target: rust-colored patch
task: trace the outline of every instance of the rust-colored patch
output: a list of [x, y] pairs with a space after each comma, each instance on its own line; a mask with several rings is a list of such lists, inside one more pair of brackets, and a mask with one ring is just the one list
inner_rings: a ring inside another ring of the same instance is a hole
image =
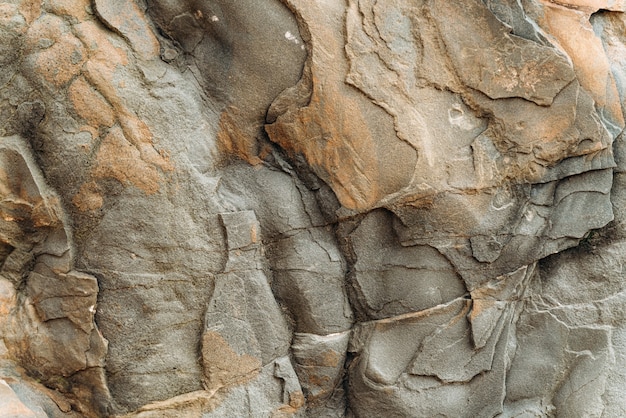
[[240, 355], [235, 352], [219, 333], [211, 331], [206, 331], [202, 338], [202, 362], [206, 379], [206, 389], [210, 391], [225, 387], [243, 384], [255, 378], [258, 374], [262, 366], [260, 359], [246, 354]]
[[85, 22], [77, 26], [76, 32], [82, 41], [88, 47], [90, 58], [83, 68], [86, 81], [100, 93], [106, 101], [106, 106], [110, 105], [116, 118], [120, 125], [124, 136], [138, 150], [142, 160], [165, 171], [170, 171], [174, 169], [169, 160], [154, 149], [153, 145], [153, 136], [148, 126], [133, 112], [127, 107], [118, 93], [115, 80], [116, 67], [128, 65], [128, 57], [124, 51], [113, 46], [106, 37], [106, 33], [94, 24], [90, 22]]
[[82, 184], [80, 189], [78, 193], [73, 197], [72, 202], [77, 208], [78, 210], [82, 212], [99, 209], [103, 206], [103, 198], [100, 193], [98, 185], [93, 181]]
[[[328, 388], [331, 381], [330, 377], [326, 375], [321, 375], [310, 373], [308, 376], [307, 381], [310, 385], [315, 386], [319, 388], [324, 388], [324, 387]], [[315, 396], [309, 395], [310, 400], [319, 398], [319, 397], [324, 395], [328, 391], [323, 391], [321, 395]]]
[[98, 61], [98, 65], [106, 67], [111, 70], [118, 66], [124, 66], [128, 65], [128, 56], [123, 49], [115, 47], [109, 40], [109, 32], [105, 30], [98, 24], [92, 21], [85, 21], [73, 26], [74, 33], [84, 44], [89, 54], [90, 61]]
[[380, 199], [379, 185], [380, 175], [373, 137], [363, 116], [358, 102], [347, 96], [343, 96], [331, 86], [325, 86], [322, 97], [321, 91], [314, 94], [308, 107], [300, 109], [294, 113], [281, 116], [274, 124], [266, 125], [266, 129], [271, 139], [292, 154], [301, 154], [306, 158], [309, 164], [333, 189], [344, 207], [356, 210], [368, 208]]
[[122, 416], [116, 416], [119, 418], [147, 418], [166, 417], [189, 418], [197, 418], [208, 412], [216, 409], [224, 400], [225, 394], [218, 392], [211, 392], [202, 390], [187, 393], [162, 401], [156, 401], [143, 406], [136, 411]]
[[96, 156], [97, 160], [96, 165], [92, 173], [97, 178], [114, 178], [124, 184], [131, 184], [149, 194], [155, 194], [159, 189], [159, 174], [156, 167], [143, 160], [139, 150], [128, 142], [124, 136], [122, 130], [118, 127], [113, 127], [107, 136], [104, 138]]
[[296, 391], [289, 394], [289, 404], [283, 405], [272, 412], [271, 415], [272, 418], [282, 418], [293, 417], [305, 404], [305, 399], [304, 394], [300, 391]]
[[11, 194], [10, 181], [7, 171], [0, 167], [0, 196], [1, 200], [3, 200], [8, 196]]
[[[75, 26], [75, 32], [86, 47], [89, 58], [82, 68], [84, 77], [79, 78], [71, 85], [69, 96], [77, 112], [94, 130], [89, 131], [93, 133], [102, 127], [112, 127], [104, 139], [98, 152], [96, 165], [92, 172], [93, 178], [114, 178], [125, 184], [131, 184], [149, 194], [156, 193], [159, 189], [159, 173], [157, 168], [167, 172], [174, 169], [167, 156], [161, 154], [153, 147], [153, 134], [147, 125], [133, 112], [127, 107], [117, 89], [115, 73], [118, 69], [128, 65], [128, 56], [124, 50], [114, 47], [108, 39], [108, 33], [92, 22], [83, 22]], [[92, 193], [94, 183], [90, 183], [75, 196], [75, 204], [85, 210], [92, 210], [101, 206], [101, 198], [99, 193]]]
[[35, 65], [38, 73], [47, 81], [58, 87], [66, 86], [80, 71], [85, 60], [85, 52], [82, 43], [70, 34], [61, 36], [50, 48], [41, 51], [35, 54]]
[[257, 225], [255, 224], [254, 223], [251, 227], [250, 233], [251, 235], [251, 243], [258, 243], [258, 236]]
[[41, 0], [22, 0], [19, 4], [19, 9], [20, 13], [24, 18], [29, 26], [31, 24], [41, 15], [41, 4], [42, 4]]
[[86, 58], [86, 53], [82, 43], [76, 37], [71, 34], [69, 27], [63, 20], [53, 15], [45, 14], [38, 19], [29, 27], [25, 38], [24, 51], [29, 63], [34, 67], [32, 71], [39, 77], [57, 87], [64, 87], [79, 73]]
[[22, 34], [26, 31], [27, 26], [23, 22], [19, 22], [18, 16], [21, 12], [16, 5], [7, 3], [0, 3], [0, 25], [4, 28], [10, 28], [11, 31]]
[[327, 350], [327, 351], [323, 353], [322, 361], [320, 365], [320, 366], [329, 367], [337, 367], [342, 358], [340, 354], [333, 350]]
[[44, 49], [51, 46], [50, 41], [57, 41], [63, 34], [67, 35], [69, 29], [67, 24], [59, 17], [49, 14], [44, 14], [34, 21], [28, 28], [24, 45], [27, 53], [32, 52], [37, 49]]
[[33, 206], [31, 215], [33, 224], [36, 227], [55, 227], [62, 224], [58, 210], [61, 206], [57, 197], [52, 196], [45, 199], [42, 198]]
[[174, 169], [167, 156], [160, 153], [153, 147], [153, 137], [149, 127], [134, 114], [127, 109], [123, 108], [118, 110], [118, 119], [125, 137], [138, 149], [142, 160], [159, 168], [165, 171], [173, 171]]
[[[89, 132], [96, 139], [104, 129], [109, 129], [108, 133], [102, 140], [91, 175], [92, 179], [80, 189], [72, 202], [81, 210], [92, 210], [102, 206], [102, 198], [94, 181], [100, 178], [114, 178], [125, 184], [130, 184], [149, 194], [159, 191], [160, 170], [165, 171], [175, 170], [168, 156], [153, 147], [153, 135], [149, 127], [128, 107], [119, 91], [119, 83], [129, 62], [125, 47], [115, 47], [110, 39], [111, 33], [96, 22], [85, 11], [89, 4], [89, 0], [51, 0], [44, 5], [49, 13], [43, 15], [29, 27], [26, 38], [25, 49], [28, 64], [34, 67], [32, 73], [58, 88], [68, 86], [67, 96], [78, 116], [87, 122], [80, 130]], [[70, 25], [59, 15], [69, 19], [78, 19], [80, 23]]]
[[607, 57], [601, 40], [595, 33], [589, 20], [592, 13], [599, 9], [599, 5], [590, 3], [580, 9], [575, 6], [588, 2], [567, 2], [573, 7], [565, 7], [548, 0], [541, 0], [545, 7], [543, 17], [539, 23], [550, 35], [554, 36], [571, 59], [580, 84], [588, 91], [599, 106], [607, 110], [613, 120], [624, 126], [624, 119], [617, 89]]
[[0, 278], [0, 325], [4, 328], [3, 322], [7, 321], [7, 319], [16, 305], [16, 294], [15, 289], [11, 283], [7, 279]]
[[58, 16], [68, 16], [73, 17], [81, 21], [88, 19], [87, 8], [90, 7], [89, 0], [48, 0], [45, 6], [46, 10]]
[[491, 308], [496, 305], [496, 301], [488, 299], [473, 299], [471, 311], [469, 312], [468, 317], [469, 321], [472, 322], [486, 310]]
[[101, 127], [111, 127], [115, 122], [115, 118], [113, 110], [103, 97], [92, 88], [83, 77], [79, 77], [71, 84], [68, 93], [73, 106], [79, 116], [87, 121], [88, 124], [97, 130]]
[[304, 394], [300, 391], [294, 391], [289, 394], [289, 405], [292, 407], [297, 409], [303, 407], [305, 404], [305, 399]]
[[219, 130], [217, 134], [217, 139], [218, 149], [224, 154], [238, 157], [252, 165], [260, 164], [262, 161], [259, 155], [259, 149], [255, 134], [250, 127], [242, 127], [237, 121], [242, 118], [241, 113], [236, 107], [228, 107], [221, 115], [219, 123]]

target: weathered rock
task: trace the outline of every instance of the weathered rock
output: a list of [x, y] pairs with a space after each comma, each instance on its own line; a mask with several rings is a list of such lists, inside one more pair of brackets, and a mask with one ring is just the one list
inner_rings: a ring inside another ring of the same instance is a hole
[[[253, 208], [258, 215], [266, 246], [268, 262], [272, 273], [271, 284], [278, 301], [287, 308], [295, 324], [295, 331], [322, 335], [345, 331], [352, 326], [352, 311], [344, 289], [344, 280], [346, 267], [344, 258], [336, 243], [333, 232], [317, 206], [315, 198], [302, 182], [297, 179], [278, 171], [234, 165], [225, 171], [218, 190], [225, 204], [233, 209], [243, 207]], [[287, 163], [279, 160], [283, 168], [293, 175], [293, 171]]]
[[626, 251], [625, 111], [626, 49], [624, 2], [603, 0], [327, 1], [131, 0], [13, 0], [0, 7], [0, 415], [67, 417], [252, 417], [626, 416], [626, 321], [622, 262]]
[[295, 365], [295, 370], [300, 380], [307, 402], [308, 408], [329, 411], [334, 410], [340, 417], [346, 406], [342, 404], [333, 404], [333, 397], [338, 392], [342, 392], [341, 384], [344, 377], [344, 365], [346, 358], [346, 352], [350, 336], [349, 331], [325, 336], [320, 336], [312, 334], [302, 334], [296, 333], [292, 345], [293, 354]]
[[466, 292], [464, 283], [448, 260], [435, 249], [426, 245], [403, 247], [398, 241], [393, 230], [393, 214], [383, 211], [373, 211], [364, 219], [350, 236], [351, 246], [356, 258], [356, 262], [353, 268], [351, 284], [356, 299], [368, 318], [376, 319], [424, 310], [463, 296]]
[[3, 318], [0, 332], [11, 356], [19, 361], [26, 370], [49, 385], [71, 396], [77, 408], [87, 416], [109, 411], [110, 396], [102, 373], [107, 344], [94, 322], [98, 284], [93, 276], [72, 270], [72, 243], [66, 216], [56, 195], [47, 185], [23, 139], [19, 137], [4, 138], [0, 146], [0, 170], [4, 175], [1, 205], [2, 216], [1, 237], [7, 251], [2, 260], [1, 279], [3, 283]]
[[44, 412], [39, 410], [37, 414], [32, 410], [24, 405], [10, 387], [4, 380], [0, 380], [0, 408], [3, 417], [10, 418], [16, 417], [33, 418], [45, 417], [46, 416]]
[[[508, 357], [506, 345], [512, 340], [513, 305], [508, 315], [503, 315], [501, 331], [493, 336], [494, 347], [478, 350], [475, 357], [466, 355], [472, 351], [466, 326], [459, 326], [469, 309], [469, 300], [458, 299], [449, 304], [415, 313], [363, 324], [350, 349], [357, 355], [350, 368], [349, 392], [351, 405], [357, 416], [427, 416], [439, 414], [453, 416], [493, 416], [501, 412], [505, 393], [505, 382]], [[450, 337], [454, 340], [443, 345], [429, 345], [435, 339]], [[476, 366], [475, 376], [462, 375]], [[451, 332], [455, 327], [461, 332], [460, 338]], [[485, 353], [491, 358], [481, 364], [481, 358]], [[447, 399], [445, 403], [438, 402], [434, 399]]]
[[264, 272], [263, 248], [261, 241], [260, 228], [253, 211], [221, 213], [220, 218], [225, 228], [229, 258], [224, 272], [216, 278], [212, 299], [208, 306], [205, 318], [205, 329], [202, 339], [202, 351], [204, 372], [207, 379], [205, 386], [208, 391], [216, 390], [249, 380], [260, 371], [261, 367], [269, 363], [274, 359], [287, 355], [291, 338], [287, 324], [273, 295], [267, 278]]

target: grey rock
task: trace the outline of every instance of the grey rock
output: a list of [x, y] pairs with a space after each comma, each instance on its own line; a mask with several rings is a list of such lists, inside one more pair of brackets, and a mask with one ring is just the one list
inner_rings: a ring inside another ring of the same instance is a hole
[[1, 398], [2, 400], [0, 406], [2, 407], [3, 415], [7, 417], [43, 418], [47, 416], [41, 408], [35, 408], [36, 412], [24, 405], [8, 384], [4, 380], [0, 380], [0, 389], [2, 394]]
[[333, 410], [342, 415], [346, 405], [336, 405], [332, 403], [334, 395], [342, 390], [341, 386], [344, 376], [344, 367], [350, 332], [345, 332], [324, 336], [296, 333], [292, 345], [294, 367], [302, 386], [307, 402], [308, 409], [322, 409]]
[[0, 414], [15, 407], [25, 416], [77, 417], [421, 417], [626, 416], [626, 306], [622, 265], [626, 246], [625, 116], [626, 50], [624, 4], [606, 0], [349, 1], [345, 2], [186, 0], [17, 1], [0, 5], [0, 390]]
[[346, 295], [344, 281], [346, 265], [343, 254], [338, 247], [332, 228], [328, 225], [318, 207], [314, 196], [295, 175], [288, 163], [283, 163], [289, 174], [273, 170], [233, 165], [225, 171], [218, 190], [226, 206], [234, 208], [243, 207], [253, 208], [258, 217], [264, 239], [267, 259], [272, 272], [271, 285], [278, 300], [289, 312], [295, 323], [295, 331], [304, 333], [327, 334], [345, 331], [352, 325], [352, 310]]
[[[521, 97], [541, 105], [551, 105], [556, 94], [574, 79], [574, 72], [566, 57], [557, 53], [553, 49], [513, 35], [509, 35], [509, 29], [495, 18], [481, 1], [470, 1], [462, 5], [434, 1], [428, 6], [441, 35], [449, 57], [462, 80], [467, 86], [481, 91], [493, 99], [513, 97]], [[471, 39], [463, 36], [461, 31], [452, 30], [449, 18], [454, 15], [456, 24], [462, 25], [479, 37]], [[476, 45], [491, 45], [487, 48], [477, 48]], [[517, 11], [513, 8], [508, 10]]]
[[548, 46], [549, 42], [546, 38], [545, 33], [527, 16], [521, 3], [514, 0], [488, 0], [483, 2], [495, 16], [503, 23], [511, 29], [512, 33], [518, 36]]
[[[518, 351], [511, 366], [507, 388], [507, 400], [516, 401], [523, 399], [536, 399], [538, 403], [546, 408], [555, 409], [561, 413], [569, 414], [573, 413], [594, 416], [600, 415], [603, 408], [602, 395], [604, 393], [606, 376], [605, 368], [610, 360], [608, 348], [608, 334], [606, 329], [579, 327], [570, 327], [558, 321], [548, 312], [523, 315], [518, 324]], [[574, 396], [584, 385], [586, 394], [585, 398]], [[567, 347], [563, 351], [554, 347]], [[564, 374], [569, 377], [562, 381]], [[519, 375], [524, 374], [524, 378]]]
[[449, 301], [466, 294], [464, 283], [448, 260], [435, 249], [427, 245], [403, 247], [393, 233], [393, 214], [382, 210], [369, 213], [349, 237], [356, 261], [353, 268], [352, 287], [368, 318], [377, 319], [412, 312], [424, 310]]
[[290, 366], [289, 358], [282, 358], [265, 366], [260, 372], [258, 378], [247, 384], [233, 388], [225, 397], [218, 407], [211, 411], [202, 414], [202, 418], [217, 417], [228, 417], [240, 415], [249, 416], [305, 417], [302, 391], [297, 387], [295, 374]]
[[[422, 376], [402, 373], [398, 376], [398, 384], [381, 383], [378, 377], [373, 380], [365, 365], [370, 362], [364, 359], [368, 354], [358, 356], [350, 368], [350, 399], [357, 416], [367, 417], [381, 415], [395, 417], [407, 416], [414, 417], [438, 415], [466, 417], [475, 416], [494, 416], [502, 412], [507, 365], [508, 361], [505, 347], [513, 338], [511, 326], [507, 325], [504, 330], [495, 350], [496, 354], [491, 365], [491, 370], [482, 373], [466, 383], [445, 383], [432, 376]], [[460, 370], [467, 359], [451, 355], [447, 362], [461, 361], [456, 368]], [[411, 337], [417, 335], [411, 332], [406, 341], [415, 341]], [[398, 352], [389, 348], [389, 354]], [[398, 358], [400, 365], [405, 362]], [[426, 320], [423, 325], [429, 327]], [[419, 321], [413, 327], [418, 327]], [[443, 398], [447, 402], [440, 402]], [[394, 342], [395, 347], [400, 347]]]

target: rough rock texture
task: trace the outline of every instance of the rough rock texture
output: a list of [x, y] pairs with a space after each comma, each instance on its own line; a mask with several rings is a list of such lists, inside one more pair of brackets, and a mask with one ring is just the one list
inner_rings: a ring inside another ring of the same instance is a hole
[[606, 0], [384, 0], [204, 0], [5, 0], [0, 7], [0, 417], [597, 417], [626, 417], [626, 282], [623, 278], [626, 253], [626, 3]]

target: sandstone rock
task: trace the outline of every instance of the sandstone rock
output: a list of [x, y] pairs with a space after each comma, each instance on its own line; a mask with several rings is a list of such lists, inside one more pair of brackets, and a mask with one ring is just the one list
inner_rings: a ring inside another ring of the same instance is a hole
[[[73, 397], [75, 406], [90, 417], [97, 411], [107, 411], [110, 399], [102, 371], [108, 344], [94, 324], [94, 318], [98, 288], [96, 279], [92, 276], [72, 270], [72, 244], [66, 217], [56, 194], [49, 188], [22, 138], [12, 137], [3, 139], [0, 150], [2, 157], [0, 168], [5, 178], [2, 190], [2, 241], [8, 250], [2, 261], [3, 298], [5, 303], [1, 333], [11, 356], [19, 360], [25, 369], [51, 386]], [[84, 394], [86, 385], [91, 393]]]
[[[388, 416], [426, 416], [440, 414], [454, 416], [494, 416], [501, 412], [505, 394], [505, 380], [507, 365], [507, 344], [512, 340], [511, 317], [505, 320], [506, 324], [495, 346], [493, 359], [485, 363], [487, 369], [464, 383], [441, 380], [435, 377], [447, 368], [464, 374], [466, 363], [471, 362], [469, 357], [460, 353], [455, 346], [446, 352], [439, 347], [426, 348], [422, 343], [440, 335], [445, 339], [447, 330], [462, 321], [469, 305], [467, 301], [460, 299], [446, 305], [412, 314], [407, 314], [391, 320], [385, 319], [365, 325], [352, 348], [357, 356], [350, 367], [349, 394], [351, 404], [357, 416], [367, 417], [382, 414]], [[438, 353], [446, 358], [423, 365], [417, 361], [415, 370], [408, 370], [412, 360]], [[457, 342], [462, 350], [464, 337]], [[446, 399], [445, 403], [434, 401]]]
[[8, 418], [15, 418], [19, 417], [32, 418], [46, 417], [43, 411], [36, 413], [24, 405], [10, 387], [4, 380], [0, 380], [0, 397], [1, 401], [0, 406], [2, 416]]
[[0, 4], [0, 416], [95, 417], [415, 417], [626, 416], [626, 321], [622, 262], [626, 251], [625, 136], [626, 48], [624, 2], [603, 0], [330, 1], [212, 1], [18, 0]]
[[[229, 257], [225, 272], [216, 278], [212, 299], [208, 306], [205, 321], [205, 335], [223, 334], [222, 338], [249, 355], [256, 357], [257, 368], [287, 354], [291, 338], [286, 321], [271, 291], [270, 285], [264, 271], [263, 247], [261, 243], [260, 229], [253, 210], [244, 212], [222, 213], [220, 217], [225, 227]], [[203, 355], [219, 352], [221, 350], [203, 348]], [[212, 362], [205, 359], [205, 374], [207, 365], [211, 366]]]
[[344, 376], [344, 365], [346, 357], [346, 352], [350, 336], [349, 331], [325, 336], [320, 336], [312, 334], [296, 334], [292, 346], [296, 372], [300, 380], [307, 402], [308, 408], [312, 409], [324, 407], [328, 410], [335, 409], [337, 414], [342, 414], [345, 405], [333, 405], [331, 401], [334, 395], [342, 390], [340, 386]]
[[333, 232], [317, 206], [315, 197], [295, 175], [290, 165], [279, 160], [282, 166], [291, 176], [272, 170], [235, 166], [227, 169], [218, 190], [225, 204], [233, 208], [246, 207], [253, 208], [258, 215], [266, 246], [267, 259], [272, 273], [271, 284], [278, 301], [288, 309], [298, 332], [323, 335], [348, 330], [352, 324], [352, 309], [344, 291], [345, 260], [336, 242]]
[[449, 261], [435, 249], [427, 245], [403, 247], [393, 233], [393, 214], [381, 211], [374, 211], [367, 216], [350, 236], [350, 240], [356, 259], [353, 270], [352, 288], [356, 299], [368, 318], [377, 319], [428, 309], [462, 296], [466, 293], [465, 285]]

